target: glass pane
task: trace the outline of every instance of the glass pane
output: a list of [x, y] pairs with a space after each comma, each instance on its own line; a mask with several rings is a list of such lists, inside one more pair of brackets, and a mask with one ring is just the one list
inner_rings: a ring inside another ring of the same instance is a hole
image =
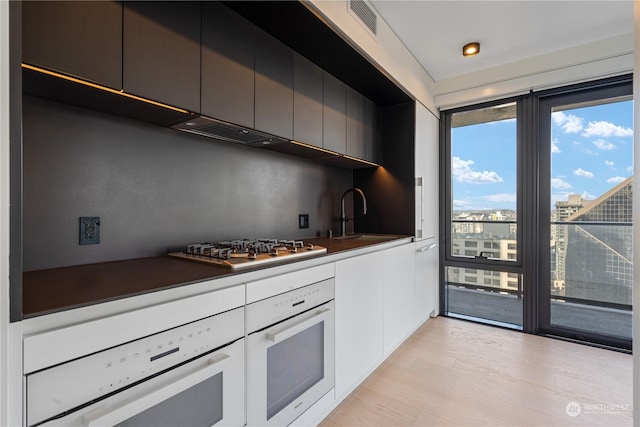
[[576, 329], [627, 338], [631, 338], [632, 274], [632, 257], [633, 101], [616, 99], [583, 105], [558, 107], [552, 112], [551, 179], [551, 317], [550, 324]]
[[518, 326], [522, 326], [522, 288], [520, 275], [515, 273], [456, 267], [447, 267], [446, 276], [447, 295], [446, 300], [446, 315], [462, 316], [488, 320]]
[[324, 322], [321, 322], [283, 341], [268, 348], [267, 353], [267, 419], [271, 419], [275, 415], [313, 386], [324, 378]]
[[452, 117], [451, 142], [452, 221], [451, 228], [451, 255], [458, 257], [476, 257], [514, 261], [517, 260], [517, 211], [517, 144], [516, 103], [512, 103], [483, 109], [454, 113]]

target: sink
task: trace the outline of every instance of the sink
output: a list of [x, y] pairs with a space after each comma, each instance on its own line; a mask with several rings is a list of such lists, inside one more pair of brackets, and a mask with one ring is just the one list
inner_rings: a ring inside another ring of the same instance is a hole
[[385, 234], [348, 234], [344, 236], [340, 236], [332, 237], [333, 240], [344, 240], [367, 241], [380, 241], [391, 240], [395, 238], [400, 238], [404, 236]]

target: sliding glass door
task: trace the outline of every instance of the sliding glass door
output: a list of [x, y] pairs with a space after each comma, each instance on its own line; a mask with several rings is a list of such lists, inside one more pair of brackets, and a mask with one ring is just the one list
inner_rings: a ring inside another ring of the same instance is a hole
[[542, 170], [547, 172], [541, 176], [542, 195], [540, 216], [543, 232], [541, 236], [548, 244], [540, 247], [540, 258], [544, 267], [540, 276], [540, 327], [542, 331], [567, 337], [630, 348], [632, 318], [632, 248], [633, 130], [633, 104], [630, 84], [622, 84], [541, 98], [540, 107]]
[[455, 112], [447, 117], [447, 150], [449, 199], [445, 202], [448, 220], [445, 244], [446, 257], [445, 282], [445, 313], [450, 316], [469, 318], [518, 328], [522, 326], [522, 296], [521, 263], [519, 247], [520, 240], [518, 187], [519, 183], [518, 102], [514, 101], [505, 103], [491, 104]]
[[447, 315], [519, 328], [527, 332], [556, 336], [627, 349], [631, 349], [633, 267], [632, 262], [633, 120], [632, 82], [630, 75], [524, 95], [517, 98], [447, 111], [442, 114], [442, 206], [441, 213], [442, 259], [441, 310]]

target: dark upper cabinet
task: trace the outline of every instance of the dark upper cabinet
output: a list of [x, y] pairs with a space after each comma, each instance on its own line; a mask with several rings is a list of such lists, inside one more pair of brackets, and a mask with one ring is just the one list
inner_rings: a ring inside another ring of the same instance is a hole
[[347, 87], [346, 117], [347, 121], [346, 144], [346, 154], [361, 159], [366, 159], [366, 137], [367, 133], [366, 128], [366, 98], [354, 89]]
[[348, 86], [347, 91], [347, 97], [346, 118], [347, 124], [346, 141], [346, 154], [361, 159], [378, 163], [381, 161], [381, 134], [380, 130], [381, 114], [379, 107], [372, 101]]
[[341, 81], [327, 72], [323, 72], [323, 148], [340, 153], [346, 153], [346, 128], [347, 124], [346, 113], [346, 108], [347, 86]]
[[288, 139], [293, 139], [293, 51], [288, 47], [261, 29], [256, 28], [255, 82], [255, 128]]
[[200, 112], [200, 63], [201, 29], [201, 6], [199, 2], [162, 1], [124, 2], [123, 39], [123, 88], [127, 92], [194, 112]]
[[370, 99], [366, 98], [366, 116], [365, 120], [366, 126], [365, 142], [366, 148], [366, 155], [365, 159], [379, 164], [382, 163], [382, 134], [381, 130], [382, 116], [382, 111], [380, 107]]
[[122, 89], [122, 4], [118, 2], [98, 1], [94, 2], [58, 1], [27, 1], [22, 3], [22, 62], [74, 76], [116, 89]]
[[294, 116], [293, 135], [295, 140], [313, 145], [319, 147], [323, 147], [323, 70], [312, 62], [298, 54], [294, 52]]
[[222, 4], [215, 2], [202, 2], [202, 49], [201, 114], [249, 127], [254, 127], [254, 83], [255, 29], [254, 25]]

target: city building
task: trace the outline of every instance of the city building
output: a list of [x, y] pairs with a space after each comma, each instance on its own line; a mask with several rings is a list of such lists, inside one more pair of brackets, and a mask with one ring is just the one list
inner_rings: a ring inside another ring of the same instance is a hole
[[567, 201], [557, 201], [555, 205], [555, 211], [552, 215], [551, 237], [552, 239], [552, 277], [554, 293], [558, 294], [562, 294], [564, 288], [565, 274], [566, 238], [566, 234], [567, 226], [554, 224], [554, 222], [563, 222], [587, 205], [589, 201], [584, 199], [580, 194], [570, 194]]
[[564, 262], [565, 296], [569, 297], [616, 304], [631, 305], [632, 301], [632, 192], [633, 177], [629, 177], [609, 191], [567, 217], [565, 221], [574, 224], [566, 226], [566, 250]]

